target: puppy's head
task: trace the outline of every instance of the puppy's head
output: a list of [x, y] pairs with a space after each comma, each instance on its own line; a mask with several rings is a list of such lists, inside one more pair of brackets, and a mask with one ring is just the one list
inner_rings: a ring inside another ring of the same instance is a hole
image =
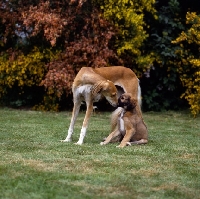
[[118, 107], [121, 107], [128, 111], [132, 110], [136, 107], [137, 103], [137, 100], [133, 98], [131, 94], [129, 93], [125, 93], [121, 95], [118, 100]]

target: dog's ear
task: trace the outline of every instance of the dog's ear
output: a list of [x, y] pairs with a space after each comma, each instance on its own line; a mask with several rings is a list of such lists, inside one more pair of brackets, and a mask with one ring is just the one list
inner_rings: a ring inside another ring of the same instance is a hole
[[99, 93], [100, 93], [103, 88], [104, 82], [106, 81], [98, 81], [97, 83], [93, 85], [91, 91], [93, 96], [95, 96]]

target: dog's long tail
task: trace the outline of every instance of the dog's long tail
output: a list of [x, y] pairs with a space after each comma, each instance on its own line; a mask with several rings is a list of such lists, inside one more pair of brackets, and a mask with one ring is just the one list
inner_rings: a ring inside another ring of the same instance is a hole
[[137, 97], [140, 108], [142, 107], [142, 102], [141, 93], [140, 80], [138, 78], [138, 93]]

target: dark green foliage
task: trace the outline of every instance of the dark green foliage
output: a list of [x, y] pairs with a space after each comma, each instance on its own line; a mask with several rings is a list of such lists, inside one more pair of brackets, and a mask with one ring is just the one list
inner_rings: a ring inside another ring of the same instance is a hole
[[182, 106], [184, 102], [180, 100], [180, 96], [183, 90], [180, 81], [178, 74], [176, 63], [178, 58], [175, 52], [179, 47], [178, 47], [170, 42], [177, 37], [184, 28], [184, 19], [181, 19], [181, 14], [180, 5], [177, 0], [170, 0], [167, 5], [163, 6], [157, 8], [158, 12], [158, 20], [152, 19], [148, 19], [148, 23], [152, 23], [149, 32], [149, 37], [145, 45], [145, 50], [148, 52], [153, 54], [154, 60], [153, 64], [150, 69], [150, 70], [145, 73], [141, 79], [141, 82], [143, 94], [143, 98], [144, 110], [156, 110], [158, 111], [164, 109], [174, 109], [183, 108]]

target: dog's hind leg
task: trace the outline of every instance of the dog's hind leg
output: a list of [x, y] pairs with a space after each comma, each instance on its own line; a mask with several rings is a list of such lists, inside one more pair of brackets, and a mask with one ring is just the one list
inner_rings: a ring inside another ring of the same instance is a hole
[[127, 143], [125, 144], [130, 146], [134, 144], [137, 145], [143, 144], [147, 144], [148, 142], [148, 140], [146, 139], [141, 139], [141, 140], [130, 142], [125, 142]]

